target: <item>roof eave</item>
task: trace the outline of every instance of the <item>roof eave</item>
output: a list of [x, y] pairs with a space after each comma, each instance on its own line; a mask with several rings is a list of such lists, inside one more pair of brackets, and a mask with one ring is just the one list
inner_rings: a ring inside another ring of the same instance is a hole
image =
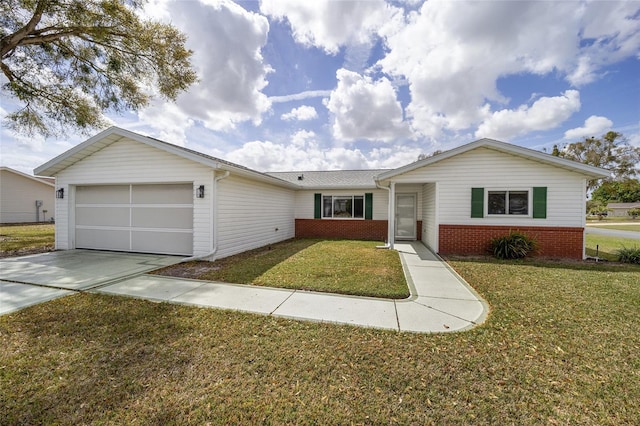
[[554, 157], [549, 154], [491, 139], [484, 138], [428, 158], [381, 174], [376, 177], [377, 182], [388, 180], [394, 177], [429, 165], [481, 147], [485, 147], [532, 160], [554, 165], [571, 171], [581, 173], [586, 176], [595, 179], [608, 177], [612, 174], [608, 170], [584, 164], [558, 157]]

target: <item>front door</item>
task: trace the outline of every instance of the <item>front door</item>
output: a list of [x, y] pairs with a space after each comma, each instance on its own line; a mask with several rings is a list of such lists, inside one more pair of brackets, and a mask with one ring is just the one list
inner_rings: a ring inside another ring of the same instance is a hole
[[416, 240], [416, 194], [396, 194], [396, 202], [395, 239], [397, 240]]

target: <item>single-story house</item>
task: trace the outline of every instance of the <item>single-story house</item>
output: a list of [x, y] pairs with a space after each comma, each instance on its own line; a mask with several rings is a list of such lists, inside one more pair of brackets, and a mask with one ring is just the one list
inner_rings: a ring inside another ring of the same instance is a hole
[[640, 208], [640, 202], [633, 203], [607, 203], [607, 209], [611, 212], [610, 216], [615, 217], [629, 217], [628, 211], [632, 209], [636, 209]]
[[32, 223], [49, 221], [53, 220], [55, 207], [54, 198], [55, 179], [32, 176], [14, 169], [2, 166], [0, 170], [0, 223]]
[[174, 254], [213, 260], [294, 237], [341, 237], [384, 241], [391, 249], [397, 240], [419, 240], [436, 252], [444, 254], [485, 254], [490, 238], [518, 229], [535, 238], [539, 244], [538, 255], [553, 257], [584, 258], [585, 198], [587, 180], [609, 176], [608, 171], [491, 139], [482, 139], [393, 170], [307, 171], [263, 173], [191, 150], [118, 128], [113, 126], [35, 169], [35, 174], [56, 177], [56, 249], [84, 248]]

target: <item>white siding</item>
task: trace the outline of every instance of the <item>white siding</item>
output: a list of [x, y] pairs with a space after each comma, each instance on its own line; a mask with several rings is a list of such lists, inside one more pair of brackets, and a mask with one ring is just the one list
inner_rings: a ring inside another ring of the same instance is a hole
[[388, 191], [376, 189], [356, 190], [301, 190], [296, 192], [295, 197], [295, 219], [314, 219], [314, 205], [315, 201], [314, 196], [315, 193], [321, 193], [324, 195], [363, 195], [366, 193], [373, 193], [373, 220], [387, 220], [388, 216]]
[[294, 191], [250, 180], [232, 174], [218, 182], [218, 249], [217, 257], [221, 258], [295, 237], [294, 206]]
[[430, 183], [423, 185], [422, 200], [422, 239], [423, 243], [435, 251], [438, 252], [438, 231], [437, 204], [436, 206], [438, 184], [434, 183]]
[[[584, 186], [585, 178], [580, 174], [556, 167], [486, 148], [479, 148], [419, 169], [392, 178], [397, 182], [438, 182], [438, 216], [440, 224], [511, 225], [532, 226], [561, 226], [580, 227], [584, 226], [584, 211], [585, 197]], [[517, 217], [470, 218], [471, 187], [502, 189], [530, 189], [534, 187], [547, 187], [547, 219], [537, 219]]]
[[[43, 182], [39, 182], [8, 170], [0, 170], [0, 223], [25, 223], [23, 222], [49, 221], [54, 215], [54, 187]], [[36, 200], [40, 200], [44, 203], [39, 209], [39, 218], [36, 209]], [[43, 215], [43, 210], [47, 210], [47, 213]]]
[[74, 222], [74, 190], [76, 185], [131, 183], [193, 183], [194, 187], [205, 184], [205, 199], [196, 198], [194, 189], [194, 232], [193, 243], [194, 255], [202, 255], [208, 253], [211, 248], [212, 221], [210, 211], [213, 172], [210, 168], [141, 143], [125, 139], [112, 144], [64, 170], [57, 177], [57, 187], [65, 188], [65, 199], [56, 199], [56, 249], [70, 249], [75, 247]]

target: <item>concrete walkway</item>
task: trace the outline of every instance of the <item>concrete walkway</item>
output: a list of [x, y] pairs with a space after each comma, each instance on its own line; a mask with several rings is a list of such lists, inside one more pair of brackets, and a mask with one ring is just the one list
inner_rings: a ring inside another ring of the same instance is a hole
[[92, 290], [101, 293], [130, 296], [150, 300], [235, 310], [296, 319], [356, 325], [360, 326], [422, 333], [459, 331], [471, 328], [483, 322], [488, 314], [488, 304], [444, 262], [418, 242], [396, 244], [412, 294], [408, 299], [400, 300], [347, 296], [314, 292], [212, 282], [147, 275], [142, 275]]

